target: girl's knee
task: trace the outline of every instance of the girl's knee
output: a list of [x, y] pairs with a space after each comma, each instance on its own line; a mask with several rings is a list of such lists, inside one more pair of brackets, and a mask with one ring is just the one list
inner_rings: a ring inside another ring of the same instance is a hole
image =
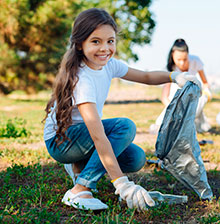
[[126, 133], [130, 134], [133, 138], [135, 137], [136, 133], [136, 127], [135, 123], [131, 120], [127, 118], [120, 118], [118, 122], [119, 122], [122, 129], [126, 131]]
[[132, 143], [118, 158], [118, 160], [123, 172], [128, 173], [132, 172], [136, 172], [138, 171], [145, 165], [146, 161], [146, 156], [144, 150], [138, 146]]
[[141, 149], [140, 155], [138, 159], [139, 168], [138, 166], [137, 169], [138, 169], [137, 172], [139, 170], [145, 165], [146, 161], [146, 156], [144, 151], [142, 150]]
[[137, 172], [138, 171], [145, 165], [146, 161], [146, 157], [145, 152], [141, 149], [139, 150], [138, 151], [136, 155], [134, 164], [133, 169], [132, 173], [133, 172]]

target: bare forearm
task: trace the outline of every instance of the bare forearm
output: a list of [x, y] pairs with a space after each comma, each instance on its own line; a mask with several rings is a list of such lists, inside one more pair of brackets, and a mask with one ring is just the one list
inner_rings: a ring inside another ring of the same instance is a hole
[[103, 137], [102, 139], [98, 139], [94, 141], [96, 149], [98, 153], [100, 159], [103, 165], [111, 178], [111, 179], [115, 179], [124, 175], [121, 170], [119, 166], [118, 162], [116, 158], [111, 145], [107, 137]]
[[154, 71], [150, 72], [146, 72], [147, 82], [146, 84], [153, 85], [163, 84], [166, 83], [171, 82], [170, 78], [169, 77], [170, 72], [160, 71]]
[[165, 83], [171, 82], [170, 78], [169, 77], [170, 72], [162, 71], [149, 71], [151, 72], [142, 71], [130, 68], [129, 67], [128, 73], [122, 78], [127, 80], [136, 82], [151, 85], [157, 85]]
[[201, 70], [198, 72], [203, 83], [205, 87], [209, 87], [207, 79], [205, 74], [203, 70]]
[[123, 174], [120, 168], [117, 160], [114, 153], [111, 145], [105, 133], [103, 125], [100, 119], [97, 111], [96, 104], [92, 103], [84, 103], [77, 106], [80, 112], [87, 127], [91, 137], [94, 143], [100, 159], [104, 167], [112, 179], [114, 179], [123, 176]]

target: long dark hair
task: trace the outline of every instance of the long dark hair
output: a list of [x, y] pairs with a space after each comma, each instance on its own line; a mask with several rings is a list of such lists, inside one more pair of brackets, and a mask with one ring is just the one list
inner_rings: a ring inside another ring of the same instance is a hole
[[187, 52], [188, 53], [189, 51], [188, 46], [185, 41], [184, 39], [179, 39], [175, 40], [175, 41], [169, 52], [168, 56], [167, 65], [167, 70], [169, 71], [173, 71], [174, 69], [175, 64], [173, 60], [173, 52], [176, 50], [183, 52]]
[[55, 113], [56, 111], [57, 128], [56, 132], [57, 136], [56, 142], [58, 146], [68, 139], [66, 135], [67, 128], [72, 124], [72, 118], [71, 116], [74, 105], [74, 99], [73, 92], [76, 85], [79, 79], [78, 74], [78, 70], [82, 63], [82, 61], [86, 59], [82, 50], [82, 44], [90, 35], [95, 29], [102, 25], [111, 25], [117, 34], [117, 25], [113, 19], [105, 10], [96, 8], [91, 8], [80, 13], [75, 20], [70, 39], [70, 47], [64, 55], [62, 60], [54, 83], [52, 96], [47, 105], [45, 109], [46, 113], [46, 118], [51, 111], [51, 108], [56, 101], [56, 106]]

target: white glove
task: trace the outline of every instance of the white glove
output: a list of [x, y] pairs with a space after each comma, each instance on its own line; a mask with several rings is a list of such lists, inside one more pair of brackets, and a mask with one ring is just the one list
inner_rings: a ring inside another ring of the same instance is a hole
[[207, 96], [209, 102], [210, 100], [211, 102], [212, 96], [212, 94], [209, 88], [207, 87], [206, 86], [203, 90], [203, 94]]
[[135, 185], [133, 181], [129, 181], [127, 176], [123, 176], [114, 181], [113, 184], [116, 189], [115, 193], [116, 195], [119, 194], [122, 199], [126, 200], [128, 208], [132, 208], [136, 207], [138, 211], [143, 210], [147, 210], [146, 204], [147, 205], [151, 207], [156, 205], [154, 201], [145, 189], [139, 185]]
[[199, 86], [199, 87], [201, 91], [201, 84], [199, 80], [197, 79], [195, 75], [191, 75], [187, 72], [181, 72], [183, 73], [176, 72], [172, 72], [170, 76], [172, 82], [173, 82], [177, 84], [182, 88], [184, 86], [187, 81], [191, 81], [192, 82], [198, 86]]

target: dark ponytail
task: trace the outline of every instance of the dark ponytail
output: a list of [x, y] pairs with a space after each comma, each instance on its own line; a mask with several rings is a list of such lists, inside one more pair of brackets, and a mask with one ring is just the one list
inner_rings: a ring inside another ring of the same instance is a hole
[[168, 55], [167, 66], [167, 70], [169, 71], [173, 71], [175, 66], [175, 64], [173, 58], [173, 52], [176, 50], [183, 52], [187, 52], [187, 53], [189, 52], [188, 47], [188, 46], [185, 41], [184, 39], [176, 39], [174, 43], [170, 50]]

